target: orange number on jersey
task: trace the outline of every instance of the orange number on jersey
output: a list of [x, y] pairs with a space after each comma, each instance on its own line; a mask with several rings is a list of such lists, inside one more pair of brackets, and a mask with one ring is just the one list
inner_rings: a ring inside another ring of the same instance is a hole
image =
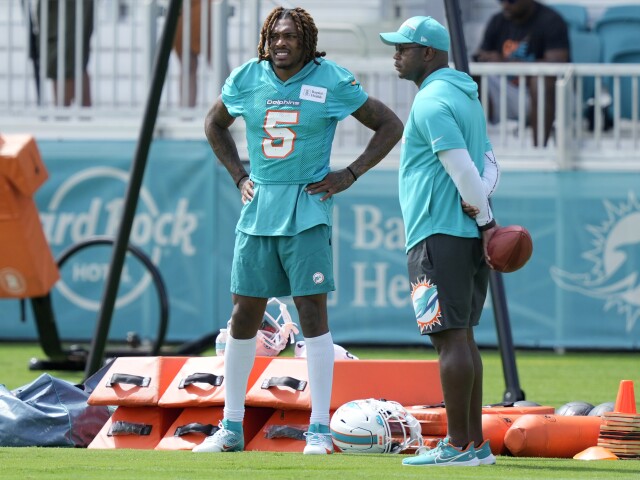
[[291, 111], [268, 110], [265, 117], [264, 127], [263, 127], [269, 138], [265, 138], [262, 143], [263, 152], [267, 158], [284, 158], [293, 152], [296, 135], [294, 131], [282, 124], [291, 125], [299, 124], [299, 111]]

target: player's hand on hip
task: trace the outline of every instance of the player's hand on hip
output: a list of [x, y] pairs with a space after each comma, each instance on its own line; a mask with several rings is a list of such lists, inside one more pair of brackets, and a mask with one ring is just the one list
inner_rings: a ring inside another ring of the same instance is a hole
[[324, 201], [336, 194], [349, 188], [355, 181], [354, 177], [346, 168], [335, 172], [331, 172], [321, 180], [318, 182], [308, 184], [305, 191], [311, 195], [322, 193], [326, 194], [319, 200]]
[[243, 204], [252, 201], [254, 194], [254, 183], [248, 176], [246, 180], [241, 180], [240, 187], [241, 196]]
[[461, 201], [461, 205], [463, 210], [465, 214], [472, 218], [475, 218], [480, 212], [478, 208], [462, 200]]

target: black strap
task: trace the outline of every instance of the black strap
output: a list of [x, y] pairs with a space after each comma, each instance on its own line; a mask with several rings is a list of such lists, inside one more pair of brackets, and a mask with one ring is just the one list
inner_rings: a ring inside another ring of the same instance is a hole
[[500, 402], [496, 403], [484, 405], [483, 404], [483, 408], [500, 407], [515, 407], [514, 402]]
[[287, 425], [270, 425], [265, 428], [265, 438], [269, 439], [282, 438], [288, 438], [298, 440], [305, 440], [305, 433], [308, 429], [308, 427], [298, 427]]
[[298, 391], [303, 391], [306, 387], [308, 382], [305, 380], [299, 380], [295, 378], [286, 376], [287, 377], [273, 377], [264, 380], [261, 386], [262, 389], [268, 389], [275, 386], [285, 386]]
[[143, 377], [134, 375], [118, 373], [114, 373], [108, 381], [107, 380], [106, 386], [113, 389], [113, 384], [117, 384], [121, 383], [126, 384], [130, 384], [142, 387], [149, 387], [151, 381], [151, 377]]
[[204, 424], [196, 422], [195, 422], [177, 427], [174, 433], [174, 437], [179, 437], [191, 433], [200, 433], [206, 436], [209, 436], [215, 433], [220, 428], [209, 424]]
[[131, 435], [146, 436], [150, 435], [152, 429], [152, 425], [127, 422], [123, 421], [115, 421], [111, 426], [107, 434], [109, 436], [122, 436]]
[[182, 389], [186, 387], [195, 383], [207, 383], [213, 386], [220, 386], [223, 382], [224, 376], [220, 375], [221, 376], [210, 373], [193, 373], [180, 381], [178, 388]]
[[433, 408], [444, 408], [445, 406], [444, 402], [439, 402], [441, 403], [426, 405], [420, 405], [413, 408], [420, 408], [424, 409]]

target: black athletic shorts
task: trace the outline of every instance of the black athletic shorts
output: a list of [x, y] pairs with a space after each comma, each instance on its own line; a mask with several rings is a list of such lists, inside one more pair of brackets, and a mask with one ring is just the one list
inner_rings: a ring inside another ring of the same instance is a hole
[[408, 253], [408, 272], [412, 289], [411, 296], [418, 326], [421, 334], [426, 335], [449, 329], [466, 328], [478, 325], [487, 292], [489, 273], [489, 266], [485, 263], [481, 238], [465, 238], [441, 234], [437, 234], [428, 237], [412, 248]]

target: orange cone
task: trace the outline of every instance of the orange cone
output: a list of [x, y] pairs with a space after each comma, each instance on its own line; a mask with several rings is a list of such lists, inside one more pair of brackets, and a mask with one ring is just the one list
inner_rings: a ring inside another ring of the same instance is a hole
[[575, 455], [573, 458], [579, 460], [618, 460], [617, 456], [609, 450], [605, 448], [597, 446], [592, 446]]
[[636, 406], [633, 381], [631, 380], [621, 380], [619, 389], [615, 403], [614, 412], [636, 414]]

